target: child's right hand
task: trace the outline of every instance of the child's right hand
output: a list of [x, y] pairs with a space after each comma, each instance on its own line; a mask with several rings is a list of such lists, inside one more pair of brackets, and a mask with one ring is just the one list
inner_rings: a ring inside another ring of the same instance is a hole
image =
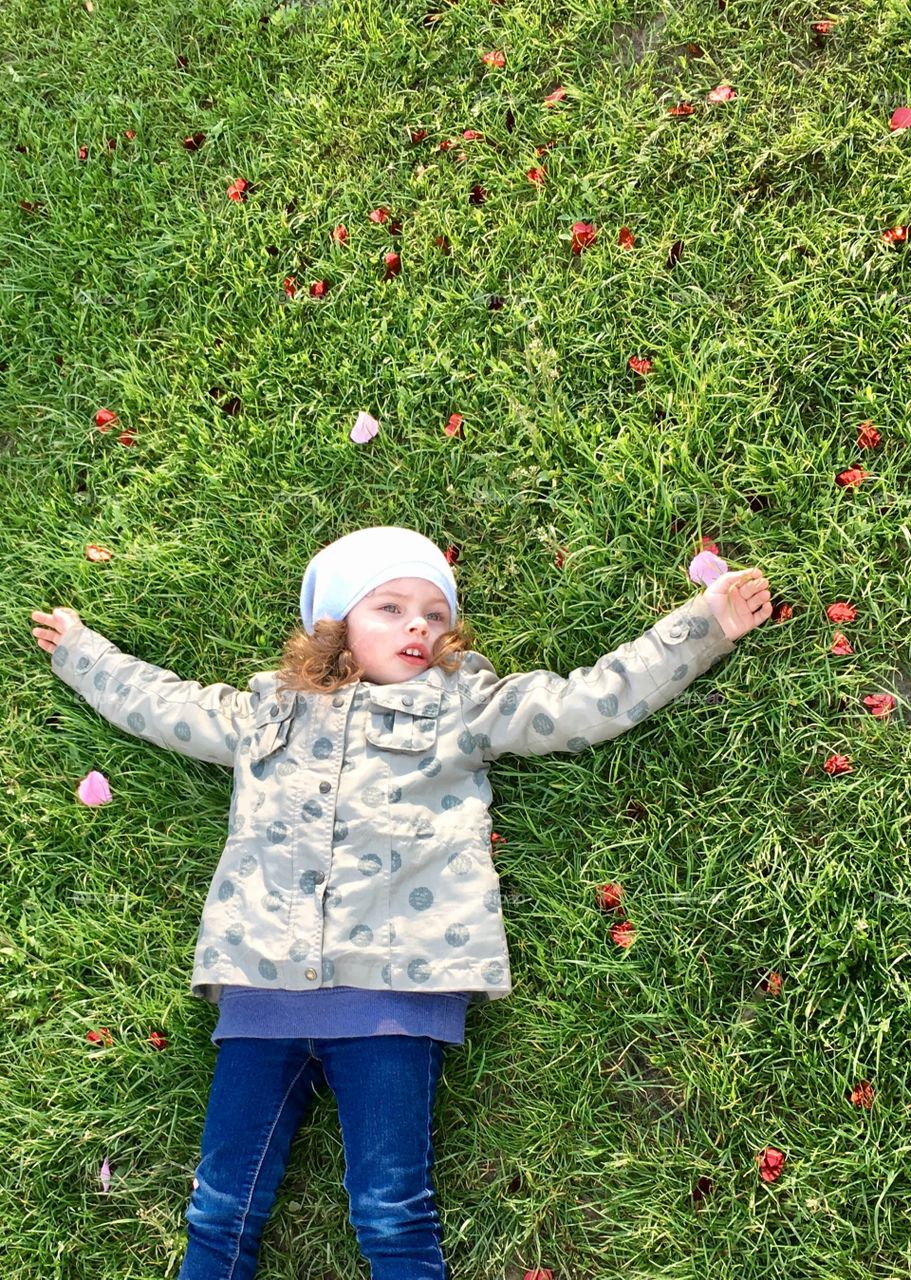
[[73, 609], [64, 607], [57, 607], [50, 614], [37, 611], [33, 611], [30, 616], [35, 621], [44, 625], [31, 629], [39, 647], [49, 653], [53, 653], [62, 637], [68, 629], [81, 623], [81, 619], [78, 613]]

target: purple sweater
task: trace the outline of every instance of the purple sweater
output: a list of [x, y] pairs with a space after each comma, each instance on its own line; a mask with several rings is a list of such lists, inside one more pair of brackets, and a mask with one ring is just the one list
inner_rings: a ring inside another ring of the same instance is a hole
[[470, 997], [468, 992], [432, 993], [371, 990], [343, 986], [297, 991], [264, 989], [245, 986], [224, 985], [219, 1005], [219, 1019], [210, 1040], [214, 1045], [227, 1038], [342, 1038], [391, 1034], [429, 1037], [449, 1043], [463, 1044], [466, 1013]]

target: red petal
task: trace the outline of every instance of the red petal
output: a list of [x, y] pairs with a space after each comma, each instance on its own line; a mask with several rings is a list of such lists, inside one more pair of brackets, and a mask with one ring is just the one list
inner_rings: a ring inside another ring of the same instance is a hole
[[502, 68], [505, 66], [505, 56], [502, 51], [496, 50], [492, 50], [482, 56], [482, 61], [486, 64], [493, 67]]
[[447, 435], [451, 437], [458, 434], [461, 438], [461, 433], [460, 429], [463, 421], [462, 415], [454, 412], [450, 416], [444, 430]]
[[571, 247], [574, 254], [579, 254], [594, 243], [598, 235], [595, 225], [579, 221], [572, 225]]
[[621, 248], [626, 249], [631, 249], [635, 244], [635, 238], [627, 225], [621, 227], [618, 237], [618, 243]]
[[385, 207], [380, 207], [370, 212], [369, 216], [369, 220], [377, 224], [385, 223], [389, 217], [389, 210]]
[[853, 1088], [850, 1095], [851, 1102], [857, 1107], [867, 1109], [871, 1109], [874, 1101], [874, 1091], [871, 1085], [867, 1080], [862, 1081]]
[[101, 408], [95, 415], [95, 422], [97, 427], [104, 432], [110, 429], [111, 425], [118, 421], [116, 413], [105, 408]]
[[668, 115], [676, 117], [681, 116], [688, 116], [693, 114], [695, 110], [694, 106], [688, 102], [683, 102], [668, 109]]
[[844, 656], [852, 654], [854, 651], [844, 634], [840, 631], [836, 630], [833, 637], [833, 641], [829, 651], [832, 654], [838, 656]]
[[426, 128], [410, 132], [411, 143], [416, 144], [424, 140], [428, 135]]
[[890, 121], [890, 130], [895, 131], [911, 128], [911, 108], [905, 107], [895, 109]]
[[843, 487], [853, 487], [859, 485], [864, 479], [869, 478], [871, 474], [863, 469], [855, 467], [847, 469], [835, 475], [836, 483]]
[[635, 927], [630, 921], [624, 921], [612, 926], [610, 931], [610, 935], [615, 944], [620, 947], [625, 949], [631, 946], [635, 938]]
[[783, 1153], [774, 1147], [767, 1147], [756, 1156], [761, 1178], [767, 1182], [776, 1181], [781, 1175], [785, 1162], [785, 1157]]
[[793, 615], [793, 608], [790, 604], [784, 603], [780, 603], [773, 608], [772, 617], [774, 621], [779, 622], [789, 620]]
[[839, 601], [834, 603], [827, 607], [826, 611], [826, 615], [831, 622], [851, 622], [855, 621], [857, 614], [856, 607], [846, 602]]
[[850, 763], [849, 757], [839, 754], [834, 754], [825, 761], [823, 767], [825, 771], [834, 776], [853, 771], [853, 767]]
[[878, 718], [885, 718], [894, 709], [895, 703], [895, 698], [889, 694], [875, 694], [864, 697], [863, 701], [870, 711], [872, 715]]
[[84, 162], [87, 158], [88, 154], [88, 150], [86, 146], [80, 146], [78, 153], [79, 160]]
[[596, 888], [595, 893], [597, 906], [604, 911], [617, 911], [620, 907], [624, 892], [622, 886], [617, 883], [606, 883]]
[[635, 356], [629, 358], [628, 365], [634, 372], [644, 376], [651, 372], [653, 367], [652, 363], [649, 359]]
[[550, 107], [555, 105], [560, 101], [565, 98], [566, 92], [564, 86], [560, 86], [550, 94], [545, 97], [544, 102], [546, 106]]
[[284, 279], [282, 288], [288, 297], [293, 299], [295, 297], [297, 289], [296, 279], [292, 276], [291, 276]]
[[861, 448], [873, 448], [878, 446], [881, 441], [880, 433], [874, 428], [871, 421], [868, 420], [861, 423], [858, 429], [858, 434], [857, 445]]
[[86, 547], [86, 558], [92, 562], [106, 562], [111, 560], [113, 553], [106, 548], [98, 544], [88, 544]]
[[385, 277], [387, 280], [399, 274], [401, 267], [400, 254], [391, 251], [384, 254], [384, 260], [386, 267]]
[[450, 544], [444, 554], [447, 561], [451, 566], [457, 563], [460, 557], [461, 553], [460, 547], [454, 544]]
[[818, 21], [811, 24], [811, 28], [817, 35], [829, 35], [835, 30], [835, 23], [831, 21]]
[[335, 228], [332, 234], [332, 238], [335, 243], [341, 244], [346, 242], [348, 238], [348, 233], [344, 224], [341, 224]]
[[538, 184], [544, 184], [546, 176], [546, 169], [542, 167], [534, 167], [527, 171], [526, 175], [531, 182]]

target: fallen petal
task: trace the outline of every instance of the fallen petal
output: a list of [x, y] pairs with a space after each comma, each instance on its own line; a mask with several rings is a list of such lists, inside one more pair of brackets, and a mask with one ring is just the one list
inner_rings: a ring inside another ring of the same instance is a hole
[[617, 883], [606, 883], [596, 888], [595, 893], [596, 903], [599, 908], [606, 912], [617, 911], [620, 907], [624, 892], [622, 886]]
[[482, 56], [482, 61], [489, 66], [493, 67], [502, 68], [505, 66], [505, 56], [503, 52], [498, 50], [492, 50]]
[[710, 551], [703, 551], [696, 555], [691, 561], [688, 568], [688, 573], [691, 580], [696, 583], [707, 587], [717, 578], [728, 571], [728, 565], [722, 558]]
[[839, 622], [854, 622], [857, 616], [857, 612], [856, 607], [847, 602], [838, 601], [830, 605], [826, 609], [826, 615], [829, 620], [834, 623]]
[[871, 1084], [865, 1080], [855, 1085], [850, 1094], [850, 1101], [857, 1107], [870, 1110], [874, 1102], [874, 1091]]
[[621, 227], [618, 237], [618, 246], [624, 249], [630, 249], [634, 247], [635, 243], [635, 238], [627, 225]]
[[773, 606], [772, 619], [776, 622], [781, 622], [789, 620], [793, 615], [793, 607], [787, 603], [780, 603]]
[[578, 221], [574, 223], [571, 230], [571, 246], [573, 254], [579, 254], [584, 250], [594, 244], [597, 237], [597, 230], [593, 224]]
[[866, 478], [870, 478], [871, 474], [862, 468], [855, 467], [849, 468], [837, 474], [835, 478], [837, 484], [843, 487], [854, 487], [858, 485]]
[[110, 1165], [106, 1156], [100, 1170], [100, 1179], [102, 1184], [103, 1190], [105, 1194], [109, 1193], [110, 1179]]
[[760, 1178], [769, 1183], [776, 1181], [782, 1174], [785, 1162], [785, 1154], [773, 1147], [767, 1147], [756, 1156], [757, 1162], [759, 1166]]
[[625, 949], [631, 946], [635, 938], [635, 927], [630, 921], [624, 921], [612, 926], [610, 931], [610, 935], [615, 944], [620, 947]]
[[653, 366], [651, 360], [642, 357], [634, 356], [629, 358], [628, 365], [633, 371], [643, 376], [649, 374], [652, 370]]
[[857, 446], [861, 448], [873, 448], [878, 446], [882, 440], [880, 434], [873, 425], [871, 421], [867, 420], [860, 424], [858, 430]]
[[863, 701], [870, 711], [873, 716], [879, 718], [885, 718], [894, 709], [895, 703], [895, 698], [889, 694], [875, 694], [864, 697]]
[[890, 129], [893, 131], [899, 131], [904, 129], [911, 128], [911, 108], [905, 107], [896, 109], [890, 119]]
[[852, 654], [855, 651], [848, 641], [845, 635], [840, 631], [836, 630], [834, 634], [833, 641], [829, 651], [832, 654], [838, 656], [844, 656]]
[[823, 767], [826, 772], [833, 776], [839, 775], [853, 771], [853, 767], [850, 763], [849, 757], [839, 754], [834, 754], [825, 761]]
[[98, 806], [111, 802], [112, 795], [107, 779], [102, 773], [92, 770], [79, 784], [77, 790], [77, 796], [82, 803], [88, 806]]
[[358, 415], [356, 422], [350, 433], [350, 439], [356, 443], [366, 443], [379, 432], [379, 422], [366, 411], [361, 411]]
[[721, 84], [707, 94], [707, 101], [714, 103], [718, 103], [732, 100], [736, 98], [737, 94], [733, 87], [727, 84]]
[[463, 420], [463, 416], [454, 412], [450, 417], [444, 429], [445, 433], [451, 437], [458, 434], [461, 438], [461, 427]]
[[89, 561], [96, 562], [111, 561], [113, 553], [109, 549], [97, 544], [89, 544], [86, 548], [86, 557]]
[[555, 106], [560, 101], [564, 99], [566, 95], [566, 89], [562, 86], [560, 86], [544, 98], [544, 104], [549, 107]]
[[104, 432], [110, 430], [112, 425], [118, 421], [116, 413], [105, 408], [98, 410], [95, 416], [95, 422], [98, 429]]
[[668, 115], [674, 117], [684, 117], [692, 115], [696, 109], [690, 102], [682, 102], [668, 109]]

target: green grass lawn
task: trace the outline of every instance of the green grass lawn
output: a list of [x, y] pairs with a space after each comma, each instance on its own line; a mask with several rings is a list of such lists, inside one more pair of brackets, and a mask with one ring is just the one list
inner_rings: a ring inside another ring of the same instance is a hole
[[[911, 2], [898, 0], [558, 3], [159, 0], [8, 0], [1, 9], [0, 368], [3, 689], [0, 1120], [0, 1273], [11, 1280], [140, 1280], [177, 1275], [212, 1066], [214, 1009], [188, 994], [195, 929], [225, 831], [231, 775], [115, 731], [57, 679], [31, 637], [29, 611], [67, 604], [124, 650], [210, 684], [275, 666], [297, 615], [302, 570], [320, 546], [364, 524], [406, 524], [455, 549], [462, 609], [498, 672], [587, 666], [698, 591], [685, 568], [707, 538], [734, 569], [757, 564], [770, 577], [777, 614], [667, 708], [619, 739], [576, 756], [505, 760], [492, 770], [495, 827], [515, 993], [470, 1015], [465, 1048], [448, 1050], [435, 1121], [437, 1197], [452, 1280], [517, 1280], [540, 1266], [559, 1280], [901, 1280], [911, 1268], [911, 867], [909, 861], [911, 244], [882, 232], [911, 223], [911, 130], [890, 130], [892, 112], [911, 103]], [[300, 1132], [261, 1254], [262, 1280], [350, 1280], [367, 1275], [348, 1221], [341, 1139], [331, 1096]], [[617, 947], [594, 890], [618, 881], [636, 941]], [[109, 777], [114, 803], [87, 809], [74, 790], [92, 768]], [[835, 656], [827, 605], [853, 603], [849, 655]], [[768, 1146], [786, 1155], [780, 1178], [764, 1182], [756, 1158]], [[362, 409], [381, 423], [366, 445], [348, 437]], [[863, 698], [892, 692], [895, 709], [874, 717]], [[596, 228], [595, 242], [573, 253], [575, 222]], [[857, 446], [862, 422], [881, 433], [876, 448]], [[872, 1108], [850, 1101], [862, 1081], [873, 1086]], [[828, 774], [830, 756], [847, 755], [853, 771]], [[706, 101], [724, 83], [737, 98]]]

